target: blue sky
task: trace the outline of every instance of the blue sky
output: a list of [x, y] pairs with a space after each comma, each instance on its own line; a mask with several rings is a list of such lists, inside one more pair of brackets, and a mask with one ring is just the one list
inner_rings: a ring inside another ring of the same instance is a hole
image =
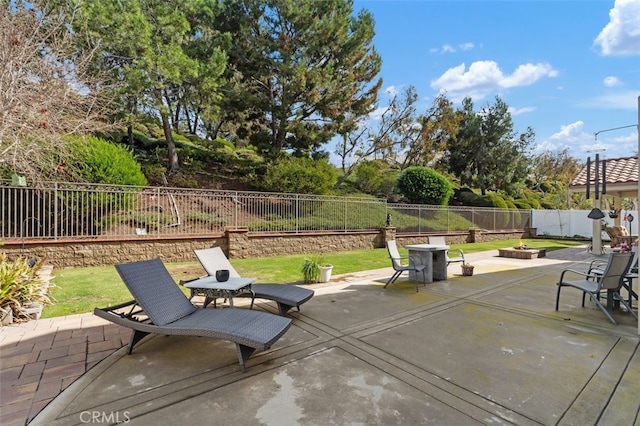
[[[582, 161], [595, 154], [594, 147], [604, 159], [636, 155], [638, 148], [637, 126], [640, 89], [640, 0], [542, 1], [502, 1], [354, 0], [355, 12], [365, 8], [374, 15], [376, 35], [374, 44], [383, 61], [381, 73], [384, 83], [378, 106], [384, 108], [394, 91], [400, 92], [409, 85], [415, 86], [420, 99], [419, 111], [424, 112], [439, 93], [446, 91], [448, 98], [457, 104], [466, 96], [473, 97], [476, 110], [493, 102], [497, 94], [510, 106], [516, 132], [523, 133], [529, 125], [536, 133], [534, 154], [547, 150], [557, 152], [568, 146], [570, 155]], [[635, 127], [603, 132], [595, 138], [594, 132], [631, 125]]]

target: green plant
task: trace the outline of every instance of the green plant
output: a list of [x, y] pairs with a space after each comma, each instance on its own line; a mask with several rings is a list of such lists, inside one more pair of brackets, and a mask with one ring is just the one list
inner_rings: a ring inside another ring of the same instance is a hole
[[397, 190], [411, 203], [419, 204], [446, 205], [453, 194], [453, 186], [446, 177], [434, 170], [426, 167], [420, 167], [414, 166], [406, 169], [400, 174], [397, 180], [396, 185]]
[[25, 304], [32, 302], [36, 302], [44, 304], [51, 304], [52, 300], [48, 293], [48, 287], [38, 276], [37, 271], [41, 265], [38, 261], [34, 265], [30, 265], [28, 258], [20, 257], [13, 261], [8, 260], [6, 253], [0, 253], [0, 306], [4, 309], [12, 309], [15, 321], [28, 320], [29, 318], [22, 309]]
[[326, 161], [306, 158], [290, 157], [283, 157], [268, 165], [265, 175], [261, 184], [261, 188], [266, 191], [273, 191], [289, 193], [316, 194], [326, 194], [330, 192], [337, 180], [334, 168]]
[[318, 254], [313, 256], [307, 257], [303, 260], [301, 271], [303, 274], [303, 282], [306, 284], [310, 284], [317, 283], [320, 272], [321, 266], [327, 266], [324, 262], [324, 258]]
[[100, 138], [91, 136], [85, 138], [77, 136], [68, 136], [67, 138], [70, 142], [70, 157], [65, 168], [70, 175], [82, 181], [94, 183], [145, 186], [147, 181], [131, 151], [128, 147], [110, 142]]

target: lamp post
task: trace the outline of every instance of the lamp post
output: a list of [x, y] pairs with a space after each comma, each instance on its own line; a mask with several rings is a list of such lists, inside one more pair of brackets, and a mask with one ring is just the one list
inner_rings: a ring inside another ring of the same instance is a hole
[[[602, 195], [606, 194], [606, 160], [600, 161], [598, 152], [597, 154], [596, 152], [594, 166], [594, 175], [593, 179], [594, 187], [594, 205], [588, 216], [588, 218], [592, 219], [592, 235], [591, 252], [601, 255], [605, 252], [602, 248], [602, 228], [601, 221], [605, 216], [601, 210], [600, 189], [600, 172], [602, 169]], [[591, 171], [591, 158], [587, 157], [587, 172], [586, 195], [587, 199], [590, 199]]]

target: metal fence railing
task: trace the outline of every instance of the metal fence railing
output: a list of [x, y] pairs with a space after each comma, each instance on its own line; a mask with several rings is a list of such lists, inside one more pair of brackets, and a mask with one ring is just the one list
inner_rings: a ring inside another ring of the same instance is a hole
[[417, 234], [466, 231], [472, 228], [478, 228], [493, 231], [523, 229], [530, 226], [531, 218], [531, 210], [502, 209], [494, 208], [420, 205], [394, 204], [387, 204], [388, 211], [391, 215], [392, 225], [395, 226], [397, 234], [410, 233], [419, 233]]
[[36, 187], [0, 185], [0, 239], [4, 241], [41, 239], [60, 240], [91, 238], [154, 237], [183, 237], [222, 234], [227, 227], [243, 227], [254, 233], [294, 233], [316, 231], [346, 232], [376, 230], [385, 225], [388, 213], [398, 233], [452, 232], [477, 227], [490, 230], [521, 229], [529, 225], [531, 211], [484, 208], [391, 204], [381, 199], [273, 193], [154, 187], [118, 186], [56, 182]]

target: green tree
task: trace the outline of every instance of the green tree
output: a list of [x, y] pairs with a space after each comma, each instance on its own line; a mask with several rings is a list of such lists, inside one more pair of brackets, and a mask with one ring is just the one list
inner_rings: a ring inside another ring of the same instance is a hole
[[354, 129], [342, 129], [341, 136], [342, 140], [336, 144], [336, 153], [341, 159], [341, 165], [343, 173], [343, 180], [347, 179], [357, 166], [362, 162], [372, 158], [378, 158], [390, 164], [397, 163], [402, 151], [409, 143], [415, 130], [415, 123], [417, 118], [415, 105], [419, 97], [414, 86], [409, 86], [403, 93], [394, 93], [378, 120], [373, 124], [371, 120]]
[[172, 131], [179, 131], [180, 117], [189, 117], [190, 131], [195, 129], [194, 117], [188, 114], [193, 111], [207, 116], [214, 109], [222, 74], [225, 68], [226, 58], [220, 46], [227, 42], [211, 26], [219, 4], [214, 0], [98, 0], [90, 2], [75, 0], [83, 13], [78, 15], [74, 21], [75, 30], [85, 34], [83, 49], [99, 51], [93, 64], [96, 70], [111, 70], [111, 81], [125, 81], [125, 86], [119, 93], [121, 100], [121, 110], [131, 120], [139, 108], [156, 113], [160, 118], [168, 152], [168, 167], [170, 172], [177, 172], [180, 164]]
[[386, 162], [379, 160], [365, 161], [359, 164], [355, 170], [355, 185], [358, 190], [364, 193], [387, 198], [392, 196], [396, 181], [399, 171], [390, 167]]
[[445, 95], [439, 95], [434, 100], [428, 110], [419, 116], [414, 127], [413, 133], [414, 135], [407, 148], [404, 156], [403, 167], [412, 166], [426, 166], [431, 164], [435, 158], [436, 159], [445, 153], [449, 141], [456, 136], [458, 129], [460, 119], [460, 115], [455, 112], [452, 102], [447, 99]]
[[457, 135], [449, 140], [448, 151], [445, 161], [449, 166], [449, 171], [460, 179], [460, 184], [481, 189], [482, 196], [488, 190], [502, 190], [508, 193], [520, 191], [524, 188], [525, 179], [529, 171], [530, 160], [528, 150], [534, 139], [534, 131], [529, 127], [525, 133], [516, 136], [508, 106], [497, 96], [493, 104], [488, 104], [478, 112], [474, 112], [474, 105], [471, 98], [465, 98], [458, 113], [461, 119]]
[[528, 183], [528, 187], [532, 190], [538, 192], [545, 201], [545, 208], [563, 209], [567, 207], [566, 192], [571, 181], [579, 172], [582, 165], [578, 160], [569, 156], [568, 149], [565, 149], [557, 154], [550, 151], [543, 152], [533, 158], [533, 165]]
[[218, 29], [231, 34], [233, 41], [229, 54], [229, 68], [224, 76], [235, 85], [225, 91], [225, 116], [220, 120], [228, 122], [244, 123], [228, 129], [239, 139], [247, 139], [264, 153], [275, 156], [283, 150], [291, 150], [305, 156], [318, 150], [341, 129], [354, 125], [357, 120], [371, 111], [376, 100], [381, 81], [375, 81], [381, 67], [381, 59], [373, 47], [374, 23], [370, 13], [363, 11], [354, 17], [352, 0], [231, 0], [224, 3], [225, 11], [216, 19]]
[[406, 169], [400, 174], [396, 183], [397, 190], [412, 203], [423, 204], [446, 205], [453, 194], [453, 185], [442, 175], [431, 168], [414, 166]]

